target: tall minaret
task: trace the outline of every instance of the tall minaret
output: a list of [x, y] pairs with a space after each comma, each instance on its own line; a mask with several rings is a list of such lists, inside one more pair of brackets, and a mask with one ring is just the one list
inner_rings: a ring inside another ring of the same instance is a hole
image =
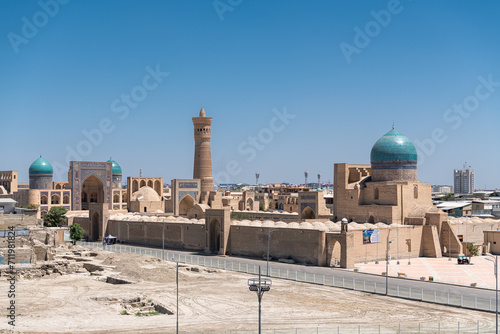
[[214, 191], [213, 183], [210, 142], [211, 136], [211, 129], [212, 117], [206, 117], [204, 109], [201, 107], [199, 117], [193, 117], [195, 148], [194, 162], [193, 179], [201, 179], [201, 192]]

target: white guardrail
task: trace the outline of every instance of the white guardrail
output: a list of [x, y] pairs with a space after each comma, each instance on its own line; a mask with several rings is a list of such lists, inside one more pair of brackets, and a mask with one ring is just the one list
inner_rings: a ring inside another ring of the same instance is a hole
[[[298, 334], [321, 333], [410, 333], [490, 333], [495, 332], [495, 324], [482, 322], [473, 323], [464, 321], [455, 323], [420, 323], [411, 325], [407, 323], [399, 324], [386, 324], [374, 326], [352, 325], [342, 325], [334, 328], [292, 329], [276, 329], [263, 331], [263, 333], [283, 334], [294, 333]], [[184, 254], [170, 252], [165, 250], [138, 247], [119, 244], [111, 245], [105, 245], [101, 243], [80, 241], [78, 245], [88, 248], [100, 248], [108, 251], [120, 253], [126, 252], [141, 255], [148, 255], [170, 261], [249, 274], [258, 275], [259, 266], [215, 257]], [[444, 292], [431, 291], [392, 284], [389, 287], [388, 296], [431, 303], [489, 312], [495, 312], [495, 299], [489, 299], [473, 298], [459, 294]], [[364, 292], [385, 295], [385, 285], [367, 280], [351, 279], [329, 275], [317, 274], [294, 270], [275, 268], [270, 267], [269, 277], [347, 289]], [[236, 334], [253, 333], [252, 331], [231, 331]], [[266, 266], [261, 266], [262, 275], [267, 276]], [[208, 333], [224, 333], [219, 331], [205, 332]]]

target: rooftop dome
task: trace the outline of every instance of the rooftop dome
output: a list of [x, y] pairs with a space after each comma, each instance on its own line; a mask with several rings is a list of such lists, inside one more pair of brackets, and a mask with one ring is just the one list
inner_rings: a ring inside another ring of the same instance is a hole
[[33, 162], [29, 168], [29, 175], [45, 174], [49, 174], [52, 175], [53, 173], [53, 169], [50, 163], [46, 160], [40, 156], [40, 158], [39, 158]]
[[120, 175], [122, 174], [122, 170], [119, 164], [118, 164], [113, 160], [111, 158], [106, 162], [111, 162], [112, 164], [112, 174], [115, 175]]
[[373, 147], [371, 151], [371, 162], [409, 161], [416, 162], [418, 158], [416, 149], [412, 142], [405, 136], [393, 128], [393, 129], [380, 138]]
[[132, 196], [132, 200], [141, 201], [161, 201], [161, 199], [157, 192], [152, 188], [147, 186], [143, 186], [140, 190], [133, 193]]

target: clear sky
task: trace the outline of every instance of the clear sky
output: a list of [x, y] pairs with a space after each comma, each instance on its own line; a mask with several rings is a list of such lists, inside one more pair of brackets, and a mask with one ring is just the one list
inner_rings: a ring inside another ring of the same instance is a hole
[[293, 1], [224, 0], [208, 1], [86, 1], [48, 0], [32, 1], [2, 0], [0, 4], [0, 142], [2, 146], [0, 170], [19, 170], [21, 181], [28, 181], [28, 167], [40, 154], [54, 165], [56, 181], [67, 180], [67, 160], [105, 161], [111, 157], [121, 165], [125, 176], [138, 176], [141, 168], [144, 176], [163, 176], [167, 183], [173, 178], [191, 178], [194, 150], [192, 117], [197, 116], [202, 106], [212, 118], [212, 160], [215, 182], [255, 182], [255, 172], [260, 172], [260, 183], [283, 182], [302, 183], [304, 170], [309, 171], [312, 182], [320, 172], [324, 181], [333, 180], [333, 163], [369, 163], [372, 145], [396, 123], [396, 129], [410, 138], [419, 150], [419, 180], [432, 184], [452, 184], [453, 169], [461, 168], [466, 161], [476, 172], [476, 188], [500, 188], [499, 155], [500, 131], [500, 1]]

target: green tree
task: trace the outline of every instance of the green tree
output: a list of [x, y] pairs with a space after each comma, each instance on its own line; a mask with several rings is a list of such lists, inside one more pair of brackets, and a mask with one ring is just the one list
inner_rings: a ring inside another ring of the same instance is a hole
[[480, 255], [479, 254], [479, 246], [472, 243], [467, 243], [466, 248], [468, 253], [469, 261], [469, 265], [471, 262], [471, 257]]
[[65, 222], [66, 218], [65, 219], [65, 215], [67, 211], [65, 208], [60, 206], [61, 207], [52, 207], [46, 215], [45, 217], [44, 226], [51, 227], [57, 227], [61, 224]]
[[454, 198], [454, 194], [453, 193], [449, 193], [444, 196], [440, 198], [442, 199], [440, 200], [447, 201], [452, 200]]
[[83, 238], [84, 230], [78, 223], [75, 223], [71, 225], [70, 230], [70, 237], [73, 241], [73, 244], [77, 244], [75, 243]]
[[21, 208], [30, 209], [38, 209], [39, 205], [35, 204], [29, 204], [27, 205], [21, 206]]
[[265, 207], [263, 202], [260, 202], [259, 205], [259, 210], [261, 211], [265, 211]]
[[234, 219], [242, 219], [240, 220], [247, 219], [247, 220], [251, 219], [251, 216], [249, 214], [245, 213], [238, 212], [234, 212], [232, 213], [231, 214], [231, 218]]

